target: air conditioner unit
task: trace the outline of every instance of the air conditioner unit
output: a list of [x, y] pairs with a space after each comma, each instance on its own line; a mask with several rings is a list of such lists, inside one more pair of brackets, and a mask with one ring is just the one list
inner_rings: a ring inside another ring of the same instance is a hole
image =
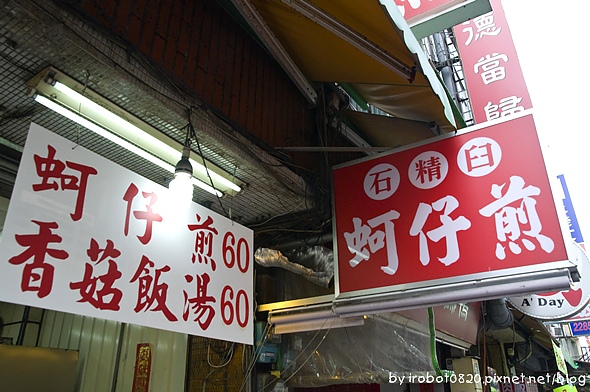
[[554, 324], [556, 325], [551, 325], [550, 330], [552, 335], [556, 337], [565, 337], [565, 335], [563, 329], [560, 324]]

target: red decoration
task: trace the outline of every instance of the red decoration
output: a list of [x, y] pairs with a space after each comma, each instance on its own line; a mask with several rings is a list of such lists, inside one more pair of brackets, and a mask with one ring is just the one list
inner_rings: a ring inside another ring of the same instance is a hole
[[151, 368], [151, 348], [149, 343], [142, 343], [138, 344], [137, 343], [135, 366], [133, 381], [132, 392], [148, 392], [149, 388], [149, 383]]

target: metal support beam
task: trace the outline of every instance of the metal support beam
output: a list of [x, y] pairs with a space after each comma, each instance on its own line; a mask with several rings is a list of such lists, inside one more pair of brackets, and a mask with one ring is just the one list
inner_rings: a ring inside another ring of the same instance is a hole
[[231, 0], [234, 5], [256, 33], [274, 57], [281, 65], [309, 102], [315, 105], [317, 101], [317, 94], [310, 83], [300, 70], [266, 23], [252, 3], [248, 0]]
[[386, 66], [392, 71], [405, 78], [409, 81], [413, 81], [415, 74], [415, 67], [406, 64], [361, 34], [318, 7], [303, 0], [282, 0], [283, 2], [313, 21], [344, 40], [372, 58]]
[[361, 152], [365, 153], [374, 152], [372, 153], [387, 151], [392, 149], [396, 147], [332, 147], [302, 146], [293, 146], [289, 147], [288, 146], [284, 147], [274, 147], [278, 150], [288, 151], [309, 152]]

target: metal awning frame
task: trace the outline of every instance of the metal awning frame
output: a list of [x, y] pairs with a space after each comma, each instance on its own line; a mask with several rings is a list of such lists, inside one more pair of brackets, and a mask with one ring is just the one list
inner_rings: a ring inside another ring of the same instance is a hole
[[235, 8], [237, 9], [274, 57], [280, 64], [308, 101], [314, 105], [317, 103], [317, 94], [311, 83], [310, 83], [272, 31], [262, 17], [250, 0], [231, 0]]
[[392, 71], [408, 80], [411, 83], [414, 79], [416, 70], [416, 66], [406, 64], [361, 34], [337, 19], [327, 12], [305, 1], [299, 0], [283, 0], [281, 1], [334, 34], [385, 66]]

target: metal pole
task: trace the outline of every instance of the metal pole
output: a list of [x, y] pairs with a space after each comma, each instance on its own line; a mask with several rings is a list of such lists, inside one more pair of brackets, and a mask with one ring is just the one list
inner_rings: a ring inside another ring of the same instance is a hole
[[29, 316], [30, 312], [30, 307], [26, 305], [23, 311], [23, 315], [21, 320], [21, 324], [19, 329], [19, 333], [17, 339], [16, 345], [22, 345], [24, 340], [24, 338], [26, 331]]
[[127, 323], [121, 323], [120, 331], [115, 362], [114, 372], [112, 382], [111, 392], [115, 392], [118, 379], [118, 373], [120, 365], [120, 361], [122, 350], [123, 344], [123, 340], [126, 327]]
[[441, 76], [445, 85], [456, 104], [458, 104], [457, 99], [457, 92], [450, 64], [450, 57], [448, 52], [448, 48], [446, 43], [444, 33], [441, 32], [434, 34], [434, 40], [436, 56], [439, 63], [441, 67]]

